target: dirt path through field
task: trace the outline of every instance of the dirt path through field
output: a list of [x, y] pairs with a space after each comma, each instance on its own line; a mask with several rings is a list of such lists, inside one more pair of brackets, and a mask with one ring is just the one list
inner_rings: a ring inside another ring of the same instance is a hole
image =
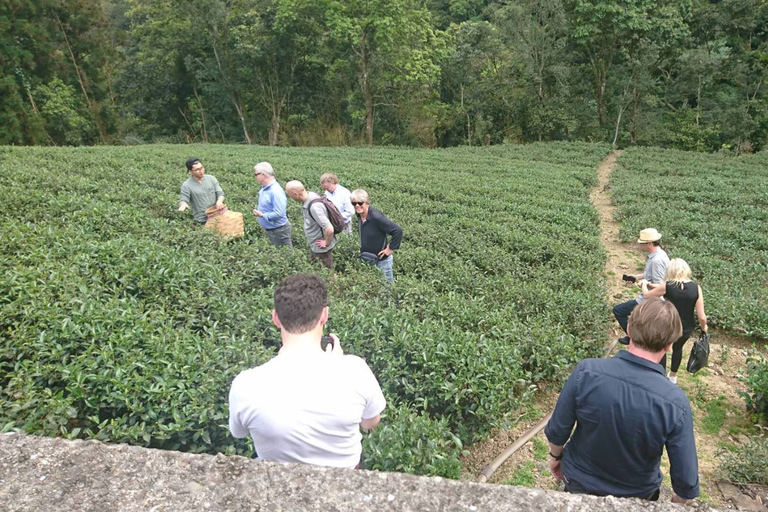
[[[686, 346], [683, 364], [678, 375], [678, 384], [690, 397], [693, 413], [701, 483], [702, 500], [719, 507], [727, 506], [728, 502], [718, 487], [715, 473], [717, 451], [741, 442], [751, 427], [742, 399], [737, 392], [744, 389], [737, 376], [744, 371], [749, 340], [719, 332], [713, 332], [709, 367], [695, 374], [688, 374], [684, 368], [692, 340]], [[601, 241], [607, 252], [607, 259], [603, 273], [607, 286], [608, 304], [615, 304], [632, 298], [638, 292], [636, 287], [623, 285], [621, 274], [642, 272], [645, 257], [636, 245], [619, 242], [619, 223], [614, 219], [615, 209], [611, 196], [611, 175], [621, 151], [614, 151], [601, 161], [597, 169], [598, 184], [590, 193], [590, 200], [600, 215]], [[481, 470], [553, 408], [560, 389], [543, 388], [532, 406], [520, 413], [523, 418], [511, 431], [494, 431], [489, 439], [469, 447], [469, 453], [463, 460], [464, 478], [475, 480]], [[489, 480], [494, 483], [508, 483], [546, 489], [558, 489], [548, 470], [546, 437], [541, 432], [503, 464]], [[624, 333], [614, 320], [606, 338], [606, 347]], [[668, 461], [665, 455], [662, 460], [662, 469], [665, 474], [665, 495], [669, 493]]]

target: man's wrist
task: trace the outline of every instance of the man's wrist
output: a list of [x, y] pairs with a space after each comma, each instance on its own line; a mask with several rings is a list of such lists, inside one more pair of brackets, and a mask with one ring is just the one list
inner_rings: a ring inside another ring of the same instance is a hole
[[557, 455], [553, 454], [550, 450], [549, 455], [549, 456], [553, 458], [554, 460], [558, 461], [562, 460], [563, 456], [563, 454], [562, 452]]

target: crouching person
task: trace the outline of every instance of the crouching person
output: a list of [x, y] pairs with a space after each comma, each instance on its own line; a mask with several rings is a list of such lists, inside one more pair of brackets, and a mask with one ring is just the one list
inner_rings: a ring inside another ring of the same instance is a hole
[[662, 479], [660, 460], [665, 446], [670, 460], [670, 474], [673, 491], [672, 502], [681, 503], [699, 496], [698, 466], [689, 399], [683, 391], [667, 379], [659, 361], [682, 334], [682, 325], [674, 305], [656, 298], [645, 300], [634, 309], [628, 323], [629, 348], [610, 359], [586, 359], [580, 362], [567, 381], [545, 430], [550, 446], [550, 470], [555, 478], [564, 482], [566, 492], [657, 500]]
[[229, 396], [229, 428], [234, 437], [241, 438], [251, 435], [259, 459], [355, 469], [361, 463], [362, 439], [360, 428], [371, 429], [377, 425], [386, 404], [379, 384], [364, 360], [356, 356], [343, 354], [338, 338], [323, 351], [321, 344], [323, 327], [328, 319], [327, 292], [325, 285], [317, 275], [297, 274], [284, 279], [274, 292], [273, 322], [280, 329], [282, 346], [277, 356], [263, 365], [241, 372], [233, 381]]

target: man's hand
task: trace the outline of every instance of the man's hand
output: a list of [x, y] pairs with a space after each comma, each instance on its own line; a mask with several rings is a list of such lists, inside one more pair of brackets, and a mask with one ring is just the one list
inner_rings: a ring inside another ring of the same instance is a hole
[[326, 347], [325, 352], [328, 353], [332, 353], [336, 355], [343, 355], [343, 350], [340, 345], [340, 341], [337, 335], [330, 333], [329, 335], [333, 340], [333, 344], [329, 343]]
[[188, 203], [182, 201], [179, 205], [178, 211], [180, 212], [184, 212], [189, 207]]
[[378, 253], [378, 257], [381, 259], [385, 258], [393, 254], [393, 250], [392, 250], [388, 247], [387, 247]]
[[551, 473], [556, 480], [561, 481], [562, 479], [561, 464], [561, 460], [556, 460], [552, 457], [549, 457], [549, 468]]
[[217, 209], [217, 210], [221, 210], [227, 207], [226, 206], [224, 203], [224, 197], [220, 197], [217, 201], [215, 205]]
[[260, 218], [263, 217], [263, 213], [257, 210], [258, 209], [253, 209], [253, 213], [255, 216]]
[[315, 245], [319, 248], [326, 248], [327, 246], [326, 240], [324, 239], [318, 239], [317, 241], [316, 239]]

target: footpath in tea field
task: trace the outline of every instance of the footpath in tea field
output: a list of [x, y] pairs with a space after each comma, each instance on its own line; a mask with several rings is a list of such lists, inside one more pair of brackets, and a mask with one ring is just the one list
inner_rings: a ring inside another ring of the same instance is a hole
[[[606, 256], [600, 242], [599, 220], [587, 197], [595, 183], [594, 166], [608, 151], [607, 146], [582, 144], [534, 144], [526, 146], [429, 150], [350, 148], [301, 149], [224, 146], [150, 146], [115, 148], [0, 148], [0, 264], [0, 427], [46, 435], [96, 439], [195, 452], [251, 454], [250, 442], [231, 438], [227, 429], [227, 398], [230, 382], [238, 372], [272, 358], [280, 335], [270, 320], [273, 286], [290, 273], [313, 271], [326, 276], [332, 298], [331, 321], [347, 352], [365, 357], [382, 384], [389, 403], [383, 423], [364, 439], [368, 467], [457, 477], [464, 444], [486, 437], [492, 427], [507, 428], [538, 385], [558, 385], [580, 358], [599, 354], [609, 318], [600, 276]], [[338, 279], [309, 263], [300, 226], [300, 205], [289, 202], [288, 215], [294, 226], [294, 253], [270, 246], [250, 212], [258, 190], [251, 168], [263, 159], [272, 162], [281, 183], [298, 178], [317, 190], [320, 173], [335, 172], [346, 187], [367, 189], [374, 205], [405, 229], [402, 249], [395, 256], [396, 285], [388, 289], [377, 270], [358, 262], [355, 236], [342, 238], [335, 251]], [[175, 211], [187, 156], [197, 156], [222, 185], [230, 209], [246, 213], [246, 237], [226, 244]]]
[[[757, 156], [724, 159], [720, 156], [672, 152], [673, 161], [706, 170], [710, 175], [704, 180], [682, 179], [669, 169], [659, 174], [631, 168], [620, 174], [613, 169], [629, 155], [631, 161], [652, 162], [656, 171], [665, 164], [654, 155], [661, 150], [634, 149], [614, 152], [603, 160], [598, 168], [598, 185], [592, 190], [591, 199], [601, 218], [601, 240], [607, 251], [605, 274], [609, 302], [613, 304], [630, 299], [637, 293], [637, 288], [625, 286], [620, 278], [621, 274], [642, 272], [645, 256], [634, 243], [639, 230], [675, 216], [662, 213], [665, 209], [684, 212], [688, 209], [707, 209], [695, 203], [677, 210], [679, 204], [709, 193], [701, 187], [724, 180], [731, 183], [730, 197], [721, 190], [719, 202], [724, 203], [710, 215], [693, 221], [702, 231], [696, 240], [703, 243], [684, 245], [691, 250], [688, 257], [706, 262], [713, 260], [706, 247], [707, 233], [723, 234], [724, 219], [715, 213], [746, 200], [765, 205], [760, 190], [745, 194], [732, 175], [733, 169], [741, 167], [740, 177], [767, 187], [765, 173], [752, 172], [760, 160]], [[717, 506], [727, 506], [729, 500], [760, 505], [723, 480], [724, 474], [720, 467], [722, 454], [732, 452], [750, 443], [749, 436], [759, 432], [753, 423], [757, 421], [746, 408], [742, 393], [748, 390], [741, 379], [747, 371], [747, 359], [752, 351], [750, 344], [766, 345], [759, 335], [745, 336], [743, 331], [752, 330], [737, 324], [729, 334], [721, 320], [719, 329], [714, 327], [708, 368], [691, 375], [682, 368], [678, 376], [678, 384], [689, 396], [694, 417], [694, 426], [701, 479], [701, 499]], [[473, 478], [481, 468], [554, 407], [559, 388], [547, 387], [538, 395], [534, 407], [521, 411], [521, 422], [511, 431], [495, 431], [489, 439], [472, 446], [464, 460], [465, 478]], [[507, 460], [492, 477], [494, 482], [553, 489], [559, 488], [549, 473], [547, 462], [548, 447], [543, 433], [539, 433], [530, 443]], [[654, 208], [636, 223], [630, 214], [618, 215], [613, 195], [621, 210], [621, 197], [627, 198], [627, 182], [643, 191], [643, 182], [655, 188], [669, 188], [676, 199], [674, 203], [663, 204], [663, 199], [650, 202], [647, 197], [630, 200]], [[745, 284], [741, 281], [722, 284], [710, 279], [704, 288], [710, 325], [723, 316], [719, 308], [722, 301], [710, 301], [709, 297], [732, 287], [738, 290]], [[680, 256], [673, 236], [668, 237], [670, 226], [658, 228], [664, 233], [664, 244], [672, 257]], [[749, 317], [748, 304], [735, 303], [726, 312], [740, 312], [742, 318]], [[607, 336], [606, 343], [624, 334], [615, 322]], [[694, 268], [695, 279], [701, 283], [708, 271]], [[666, 475], [663, 495], [670, 494], [670, 482]], [[662, 458], [663, 472], [668, 475], [668, 461]], [[625, 227], [630, 220], [635, 226], [631, 232]], [[748, 245], [744, 249], [749, 255], [755, 247]], [[686, 346], [685, 358], [693, 343], [692, 339]], [[755, 212], [747, 205], [745, 216]], [[617, 217], [623, 217], [624, 223], [618, 224]], [[637, 151], [644, 156], [635, 160]], [[684, 224], [675, 217], [675, 225]], [[618, 236], [624, 232], [623, 242]]]

